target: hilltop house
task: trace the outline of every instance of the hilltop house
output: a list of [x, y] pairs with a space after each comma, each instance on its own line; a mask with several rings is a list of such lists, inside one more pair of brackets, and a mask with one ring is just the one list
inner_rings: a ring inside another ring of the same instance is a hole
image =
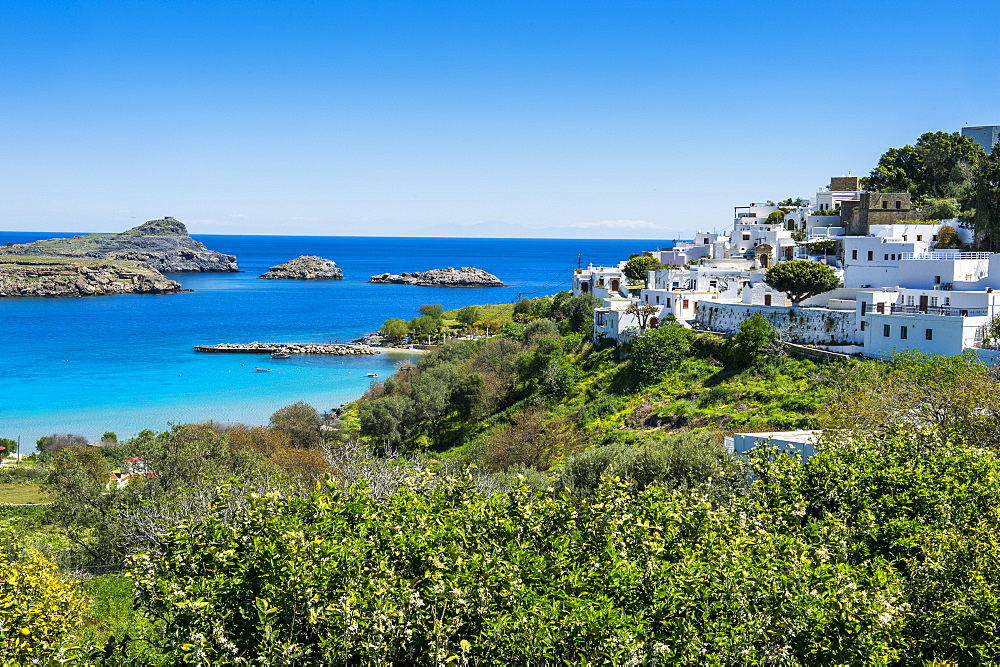
[[628, 281], [623, 272], [622, 268], [624, 261], [617, 267], [595, 267], [592, 263], [585, 269], [578, 269], [573, 277], [572, 290], [573, 295], [588, 293], [599, 299], [603, 299], [619, 297], [629, 298]]

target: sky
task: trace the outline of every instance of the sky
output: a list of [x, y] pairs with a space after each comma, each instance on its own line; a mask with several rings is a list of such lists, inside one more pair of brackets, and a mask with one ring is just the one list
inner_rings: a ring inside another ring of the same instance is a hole
[[116, 232], [167, 214], [183, 221], [194, 234], [493, 236], [674, 239], [731, 225], [734, 206], [813, 194], [835, 174], [866, 175], [888, 147], [912, 143], [925, 131], [957, 131], [964, 125], [1000, 124], [1000, 41], [993, 39], [1000, 3], [988, 1], [843, 3], [679, 1], [517, 1], [352, 0], [32, 2], [0, 2], [0, 230]]

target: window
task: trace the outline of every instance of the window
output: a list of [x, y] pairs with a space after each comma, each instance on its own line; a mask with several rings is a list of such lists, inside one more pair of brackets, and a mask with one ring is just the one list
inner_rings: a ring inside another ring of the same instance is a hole
[[669, 308], [671, 305], [671, 300], [668, 296], [668, 298], [666, 298], [666, 303], [665, 305]]
[[915, 299], [913, 295], [908, 295], [906, 298], [906, 305], [911, 306], [913, 306], [915, 302]]
[[884, 255], [884, 261], [888, 261], [889, 259], [889, 254], [887, 253], [885, 254]]
[[888, 203], [887, 201], [883, 201], [882, 203], [882, 207], [883, 209], [887, 209], [888, 207]]
[[934, 284], [940, 284], [941, 282], [941, 276], [935, 276], [934, 279]]
[[889, 324], [885, 324], [883, 328], [883, 333], [884, 337], [890, 337], [891, 333], [891, 329]]
[[604, 313], [599, 311], [595, 312], [595, 322], [596, 326], [604, 326], [605, 322], [604, 321]]
[[656, 296], [656, 304], [659, 304], [660, 302], [660, 296]]
[[922, 241], [922, 235], [917, 235], [916, 240], [919, 241], [917, 242]]
[[905, 243], [908, 239], [908, 237], [907, 235], [903, 235], [903, 240]]
[[900, 338], [904, 340], [907, 339], [908, 335], [908, 329], [905, 325], [900, 328]]
[[938, 297], [933, 296], [931, 297], [930, 298], [930, 306], [933, 307], [937, 307], [938, 305]]
[[863, 301], [861, 301], [861, 316], [865, 316], [867, 311], [867, 302]]
[[770, 306], [772, 301], [771, 294], [765, 294], [764, 299], [764, 305], [766, 306]]
[[945, 297], [943, 306], [950, 306], [950, 297]]
[[937, 235], [933, 235], [931, 240], [936, 242], [938, 240], [938, 236]]
[[925, 332], [925, 340], [933, 340], [933, 330], [931, 329], [926, 329]]
[[873, 261], [873, 257], [874, 255], [873, 251], [868, 251], [867, 256], [867, 260], [869, 261]]
[[709, 284], [711, 289], [716, 289], [717, 287], [717, 282], [716, 280], [712, 280]]
[[901, 209], [901, 201], [899, 200], [898, 199], [895, 203], [895, 208], [897, 209]]
[[858, 252], [855, 248], [855, 250], [852, 250], [852, 259], [855, 260], [857, 259]]
[[892, 261], [895, 261], [897, 259], [897, 255], [895, 254], [891, 254], [890, 257]]
[[687, 309], [688, 309], [690, 305], [690, 301], [688, 299], [684, 299], [682, 308], [686, 310]]
[[866, 330], [866, 322], [864, 321], [862, 321], [860, 325], [861, 332]]
[[748, 233], [744, 233], [743, 236], [743, 240], [745, 241], [749, 241], [750, 239], [750, 234]]

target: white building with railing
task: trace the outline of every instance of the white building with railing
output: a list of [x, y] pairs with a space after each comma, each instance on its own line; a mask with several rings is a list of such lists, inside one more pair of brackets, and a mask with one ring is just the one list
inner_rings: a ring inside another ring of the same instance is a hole
[[973, 291], [958, 291], [932, 288], [901, 288], [894, 292], [884, 291], [873, 291], [864, 296], [859, 293], [859, 312], [864, 343], [864, 352], [867, 356], [882, 357], [907, 349], [911, 349], [930, 354], [950, 356], [961, 354], [967, 349], [979, 347], [983, 327], [1000, 313], [1000, 293], [991, 290]]
[[928, 252], [927, 242], [904, 242], [901, 237], [848, 236], [843, 238], [844, 283], [847, 288], [867, 288], [905, 284], [901, 281], [900, 268], [904, 255], [910, 257]]
[[903, 253], [899, 265], [899, 285], [913, 288], [946, 289], [952, 288], [957, 284], [977, 284], [989, 275], [991, 253], [979, 252], [963, 252], [955, 250], [934, 250], [936, 251]]

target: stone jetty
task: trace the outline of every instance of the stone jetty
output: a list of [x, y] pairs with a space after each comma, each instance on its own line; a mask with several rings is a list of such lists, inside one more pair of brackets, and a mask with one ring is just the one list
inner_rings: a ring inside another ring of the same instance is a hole
[[247, 343], [225, 343], [209, 345], [198, 345], [194, 347], [195, 351], [202, 352], [221, 353], [294, 354], [319, 354], [345, 356], [355, 356], [379, 354], [381, 350], [367, 345], [355, 344], [277, 343], [263, 342], [253, 342]]

